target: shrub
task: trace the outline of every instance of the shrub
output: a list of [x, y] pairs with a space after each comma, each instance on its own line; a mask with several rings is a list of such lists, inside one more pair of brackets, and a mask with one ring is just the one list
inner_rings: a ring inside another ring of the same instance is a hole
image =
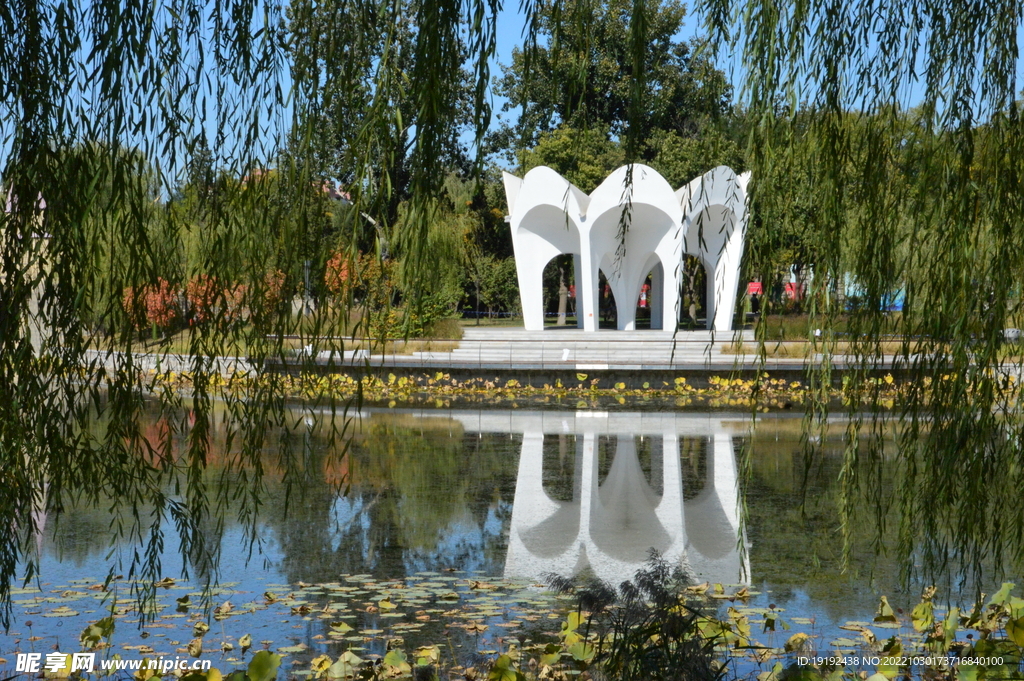
[[214, 307], [219, 291], [217, 279], [202, 273], [191, 278], [186, 286], [186, 295], [191, 323], [200, 324], [205, 323], [214, 316]]
[[163, 278], [159, 278], [157, 283], [144, 286], [137, 292], [133, 287], [129, 287], [124, 290], [122, 300], [122, 306], [136, 328], [142, 328], [146, 325], [153, 325], [162, 330], [170, 329], [180, 318], [180, 295], [176, 288]]
[[244, 320], [249, 316], [249, 311], [247, 303], [249, 291], [249, 287], [244, 284], [239, 284], [232, 287], [223, 289], [224, 310], [223, 319], [226, 323], [231, 323]]
[[285, 273], [279, 269], [275, 269], [265, 274], [264, 279], [263, 301], [267, 310], [271, 310], [275, 309], [281, 304], [283, 296], [286, 277]]
[[325, 273], [325, 285], [328, 291], [335, 297], [342, 297], [347, 296], [352, 285], [352, 274], [354, 269], [351, 265], [350, 260], [347, 254], [340, 252], [336, 252], [327, 263]]
[[123, 290], [122, 299], [122, 308], [126, 314], [133, 328], [140, 329], [146, 325], [145, 286], [141, 292], [136, 292], [135, 287], [128, 287]]

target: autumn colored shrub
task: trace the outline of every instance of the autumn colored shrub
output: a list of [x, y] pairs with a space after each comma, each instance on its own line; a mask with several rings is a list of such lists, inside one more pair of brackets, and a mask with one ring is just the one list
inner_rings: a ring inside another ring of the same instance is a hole
[[343, 297], [347, 295], [352, 285], [353, 273], [354, 268], [350, 264], [350, 259], [348, 255], [339, 251], [335, 253], [327, 263], [325, 273], [325, 286], [332, 295], [336, 297]]
[[191, 323], [200, 324], [207, 322], [215, 315], [214, 307], [218, 296], [221, 292], [217, 279], [204, 274], [200, 274], [191, 278], [187, 284], [185, 291]]
[[140, 329], [144, 327], [147, 323], [146, 316], [145, 295], [144, 288], [138, 292], [134, 287], [128, 287], [123, 290], [122, 299], [122, 308], [126, 314], [133, 328]]
[[156, 286], [147, 287], [145, 297], [147, 321], [162, 329], [167, 329], [173, 326], [180, 318], [180, 296], [178, 290], [166, 280], [160, 277]]
[[172, 327], [180, 318], [180, 296], [178, 290], [165, 279], [159, 278], [157, 284], [146, 285], [137, 293], [133, 287], [126, 288], [123, 293], [122, 305], [136, 327], [141, 328], [146, 325], [153, 325], [162, 330], [166, 330]]
[[286, 277], [285, 273], [279, 269], [275, 269], [265, 274], [264, 279], [264, 287], [263, 296], [266, 309], [271, 310], [276, 308], [281, 304], [283, 296]]
[[223, 290], [224, 313], [222, 318], [225, 322], [230, 323], [246, 319], [249, 314], [249, 309], [247, 303], [249, 295], [249, 287], [244, 284], [238, 284], [232, 287], [228, 287]]

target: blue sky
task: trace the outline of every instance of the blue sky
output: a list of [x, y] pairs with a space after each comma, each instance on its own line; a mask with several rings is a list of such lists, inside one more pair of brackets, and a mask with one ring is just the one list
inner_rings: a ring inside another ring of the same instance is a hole
[[[505, 7], [499, 15], [497, 42], [497, 54], [492, 64], [492, 76], [500, 75], [500, 64], [510, 64], [513, 48], [521, 44], [524, 20], [519, 10], [519, 0], [506, 0]], [[263, 142], [266, 149], [273, 146], [275, 136], [281, 134], [291, 119], [289, 108], [285, 108], [274, 115], [263, 114], [261, 121], [265, 129]], [[724, 72], [738, 94], [743, 76], [742, 66], [736, 57], [723, 50], [718, 56], [718, 65]], [[687, 40], [702, 32], [700, 19], [692, 13], [685, 18], [682, 29], [677, 36], [677, 40]], [[10, 122], [0, 120], [0, 155], [6, 157], [10, 147]], [[216, 122], [211, 103], [205, 109], [205, 128], [212, 143], [216, 136]], [[907, 101], [911, 104], [921, 100], [923, 86], [918, 84], [907, 89]], [[503, 101], [494, 95], [493, 101], [495, 116], [500, 111]], [[1024, 45], [1024, 27], [1018, 27], [1018, 42]], [[172, 176], [177, 174], [175, 167], [164, 168]], [[88, 93], [90, 86], [83, 82], [81, 88], [83, 93]], [[286, 75], [281, 85], [287, 88], [289, 84]], [[227, 146], [231, 147], [236, 140], [229, 137]], [[211, 36], [208, 28], [204, 37], [209, 41]], [[1021, 69], [1018, 65], [1018, 83], [1021, 79]], [[201, 125], [201, 121], [193, 121], [192, 126]], [[127, 139], [128, 143], [141, 141], [138, 139]], [[165, 16], [160, 23], [168, 21]], [[239, 112], [244, 107], [238, 107]], [[516, 112], [510, 112], [513, 117]]]

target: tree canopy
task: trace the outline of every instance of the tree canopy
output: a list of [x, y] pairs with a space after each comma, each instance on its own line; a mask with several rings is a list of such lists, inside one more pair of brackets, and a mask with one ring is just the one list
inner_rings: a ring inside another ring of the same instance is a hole
[[636, 154], [645, 154], [644, 144], [659, 130], [693, 137], [707, 120], [715, 120], [728, 110], [730, 89], [723, 73], [715, 67], [706, 45], [700, 41], [681, 42], [677, 38], [685, 17], [685, 6], [676, 0], [643, 0], [645, 38], [641, 46], [631, 43], [632, 17], [639, 3], [631, 0], [610, 0], [603, 2], [572, 0], [564, 2], [539, 2], [535, 9], [537, 47], [513, 49], [511, 64], [502, 66], [502, 75], [496, 79], [495, 93], [508, 98], [501, 111], [519, 114], [514, 123], [505, 120], [490, 134], [490, 148], [514, 156], [515, 149], [530, 148], [541, 142], [541, 136], [561, 126], [602, 130], [611, 137], [637, 140]]

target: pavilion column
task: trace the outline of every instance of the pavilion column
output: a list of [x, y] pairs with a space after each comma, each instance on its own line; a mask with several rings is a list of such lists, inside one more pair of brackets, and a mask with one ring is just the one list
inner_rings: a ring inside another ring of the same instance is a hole
[[581, 283], [581, 278], [584, 267], [582, 258], [580, 254], [573, 254], [575, 295], [574, 300], [574, 305], [576, 313], [577, 328], [584, 328], [584, 319], [583, 308], [580, 302], [587, 297], [581, 293], [585, 290]]
[[582, 472], [580, 496], [580, 512], [579, 535], [581, 541], [589, 543], [591, 539], [590, 534], [590, 528], [592, 516], [600, 502], [599, 495], [599, 475], [598, 466], [597, 435], [593, 432], [586, 432], [583, 437]]
[[579, 259], [581, 266], [577, 273], [577, 314], [582, 317], [582, 328], [586, 331], [596, 331], [598, 327], [597, 311], [598, 307], [598, 292], [597, 287], [599, 279], [598, 268], [592, 253], [592, 247], [589, 241], [589, 235], [581, 231], [580, 246], [581, 253]]
[[678, 432], [667, 430], [663, 436], [662, 459], [662, 498], [656, 510], [657, 517], [672, 539], [671, 546], [684, 546], [686, 541], [685, 531], [684, 496]]

